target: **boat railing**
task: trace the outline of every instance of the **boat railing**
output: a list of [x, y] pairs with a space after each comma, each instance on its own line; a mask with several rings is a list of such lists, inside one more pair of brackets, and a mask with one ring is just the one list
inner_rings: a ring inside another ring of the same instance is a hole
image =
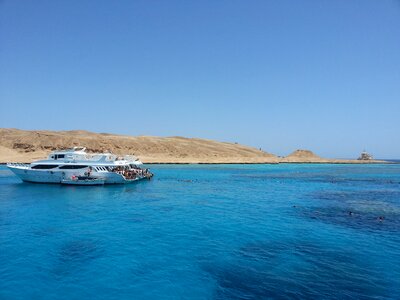
[[86, 154], [86, 148], [84, 147], [75, 147], [71, 148], [67, 148], [65, 149], [55, 150], [50, 152], [50, 155], [59, 154], [75, 154], [77, 153], [83, 155], [81, 154]]
[[25, 163], [7, 163], [7, 166], [12, 167], [28, 168], [30, 167], [30, 165]]

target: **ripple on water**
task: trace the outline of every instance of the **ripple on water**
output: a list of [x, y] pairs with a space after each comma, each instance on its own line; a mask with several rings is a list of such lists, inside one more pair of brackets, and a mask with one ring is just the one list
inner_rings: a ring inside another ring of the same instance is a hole
[[33, 235], [39, 237], [47, 237], [55, 235], [59, 233], [60, 231], [60, 229], [56, 227], [46, 226], [45, 227], [37, 228], [33, 229], [32, 232]]
[[129, 223], [142, 223], [146, 221], [150, 217], [143, 215], [145, 214], [131, 213], [126, 215], [121, 219]]

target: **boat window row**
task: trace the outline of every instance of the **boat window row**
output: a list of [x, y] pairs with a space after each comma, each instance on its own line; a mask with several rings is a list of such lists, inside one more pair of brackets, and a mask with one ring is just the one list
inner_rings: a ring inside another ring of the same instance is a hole
[[86, 165], [64, 165], [58, 168], [61, 169], [81, 169], [89, 167]]
[[53, 169], [58, 167], [58, 165], [51, 165], [41, 164], [37, 164], [39, 165], [35, 165], [30, 168], [35, 169]]
[[81, 169], [89, 167], [86, 165], [62, 165], [62, 166], [51, 164], [52, 165], [43, 164], [39, 164], [31, 167], [33, 169], [53, 169], [59, 167], [59, 169], [64, 169], [62, 170], [71, 169]]
[[98, 166], [100, 167], [96, 167], [94, 168], [98, 171], [108, 171], [110, 170], [106, 167], [104, 167]]

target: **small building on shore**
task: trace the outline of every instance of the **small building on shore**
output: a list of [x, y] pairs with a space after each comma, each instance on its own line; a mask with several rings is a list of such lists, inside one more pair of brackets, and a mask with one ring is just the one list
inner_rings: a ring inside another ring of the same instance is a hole
[[358, 159], [359, 160], [373, 160], [373, 156], [371, 155], [365, 151], [363, 151], [360, 155]]

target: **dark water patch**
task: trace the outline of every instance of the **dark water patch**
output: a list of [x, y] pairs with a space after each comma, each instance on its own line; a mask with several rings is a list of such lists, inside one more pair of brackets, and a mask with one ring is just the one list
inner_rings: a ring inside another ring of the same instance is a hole
[[[158, 193], [147, 193], [144, 198], [140, 198], [140, 202], [144, 201], [145, 202], [157, 202], [168, 199], [167, 195]], [[133, 199], [138, 200], [138, 197], [134, 197]]]
[[365, 211], [353, 206], [343, 207], [330, 206], [326, 207], [296, 207], [296, 215], [308, 219], [354, 229], [372, 231], [376, 232], [377, 231], [400, 232], [400, 212], [396, 212], [383, 210]]
[[60, 232], [59, 228], [53, 227], [43, 227], [41, 228], [37, 228], [31, 231], [34, 236], [41, 237], [47, 237], [55, 235], [59, 233]]
[[333, 249], [329, 247], [323, 247], [317, 244], [298, 241], [269, 241], [265, 242], [255, 242], [246, 245], [236, 251], [232, 261], [226, 262], [218, 261], [212, 264], [207, 264], [202, 268], [213, 277], [217, 284], [214, 294], [214, 299], [346, 299], [373, 299], [377, 297], [384, 297], [388, 295], [387, 289], [378, 271], [366, 261], [358, 258], [350, 252], [339, 249]]
[[274, 174], [266, 174], [247, 174], [237, 175], [237, 176], [254, 180], [268, 181], [289, 182], [302, 182], [323, 183], [343, 185], [350, 185], [348, 186], [357, 185], [378, 185], [376, 186], [389, 185], [395, 187], [400, 186], [400, 181], [396, 178], [397, 179], [389, 178], [352, 178], [344, 177], [341, 175], [324, 174], [306, 173], [296, 173]]
[[170, 212], [174, 210], [176, 208], [172, 206], [162, 206], [158, 208], [160, 209], [160, 210], [164, 212]]
[[290, 173], [288, 174], [254, 174], [238, 175], [243, 178], [260, 181], [268, 182], [291, 183], [311, 182], [312, 183], [336, 183], [345, 180], [337, 176], [325, 175], [321, 175], [302, 173]]
[[331, 183], [343, 185], [358, 185], [362, 184], [373, 185], [392, 185], [396, 186], [400, 185], [400, 181], [395, 179], [381, 178], [350, 178], [338, 176], [324, 175], [326, 176], [322, 176], [312, 177], [310, 178], [306, 181], [325, 183], [323, 182], [330, 183]]
[[123, 190], [125, 193], [133, 193], [137, 192], [137, 189], [136, 188], [128, 187]]
[[377, 203], [389, 203], [386, 205], [400, 208], [400, 190], [390, 189], [386, 189], [384, 190], [372, 190], [350, 191], [319, 191], [315, 192], [310, 195], [312, 199], [317, 200], [329, 201], [341, 203], [346, 204], [346, 203], [357, 202], [366, 204], [373, 205]]
[[348, 227], [353, 229], [373, 231], [381, 231], [400, 232], [400, 190], [392, 189], [379, 189], [377, 190], [354, 190], [350, 191], [346, 190], [326, 191], [318, 191], [313, 193], [308, 196], [313, 202], [310, 206], [295, 206], [293, 211], [296, 216], [331, 224]]
[[125, 215], [123, 218], [124, 221], [131, 223], [141, 223], [145, 222], [148, 218], [148, 217], [142, 214], [135, 213], [132, 213]]
[[148, 277], [161, 269], [155, 265], [151, 262], [137, 261], [135, 261], [131, 263], [130, 264], [129, 270], [133, 277], [140, 278]]
[[189, 183], [193, 183], [197, 182], [197, 180], [187, 179], [183, 179], [179, 180], [176, 181], [180, 182]]
[[59, 257], [60, 261], [67, 263], [74, 262], [85, 262], [96, 258], [100, 256], [98, 244], [92, 240], [81, 239], [75, 240], [65, 243], [61, 248], [59, 252]]
[[188, 183], [197, 183], [206, 182], [210, 182], [210, 180], [204, 179], [187, 178], [181, 179], [174, 177], [162, 177], [164, 178], [159, 178], [155, 179], [158, 181], [165, 182], [171, 182]]
[[165, 199], [164, 197], [153, 196], [149, 196], [147, 197], [146, 197], [144, 201], [147, 202], [157, 202], [161, 201]]
[[400, 181], [396, 179], [380, 178], [344, 178], [341, 181], [341, 182], [358, 183], [377, 184], [382, 185], [400, 185]]
[[307, 175], [293, 173], [285, 174], [267, 174], [261, 173], [259, 174], [247, 174], [233, 175], [231, 176], [238, 177], [265, 180], [280, 180], [293, 179], [308, 178], [311, 176]]
[[100, 245], [96, 241], [89, 239], [78, 239], [67, 242], [61, 246], [57, 254], [57, 262], [54, 271], [55, 275], [62, 276], [67, 275], [76, 271], [84, 267], [94, 260], [103, 256], [104, 252]]
[[257, 242], [255, 243], [251, 243], [244, 246], [237, 251], [236, 255], [240, 256], [249, 260], [260, 261], [264, 261], [273, 259], [277, 258], [277, 253], [278, 255], [281, 251], [285, 251], [287, 250], [287, 246], [281, 243], [275, 243], [275, 247], [274, 248], [268, 247], [265, 243], [261, 242]]

